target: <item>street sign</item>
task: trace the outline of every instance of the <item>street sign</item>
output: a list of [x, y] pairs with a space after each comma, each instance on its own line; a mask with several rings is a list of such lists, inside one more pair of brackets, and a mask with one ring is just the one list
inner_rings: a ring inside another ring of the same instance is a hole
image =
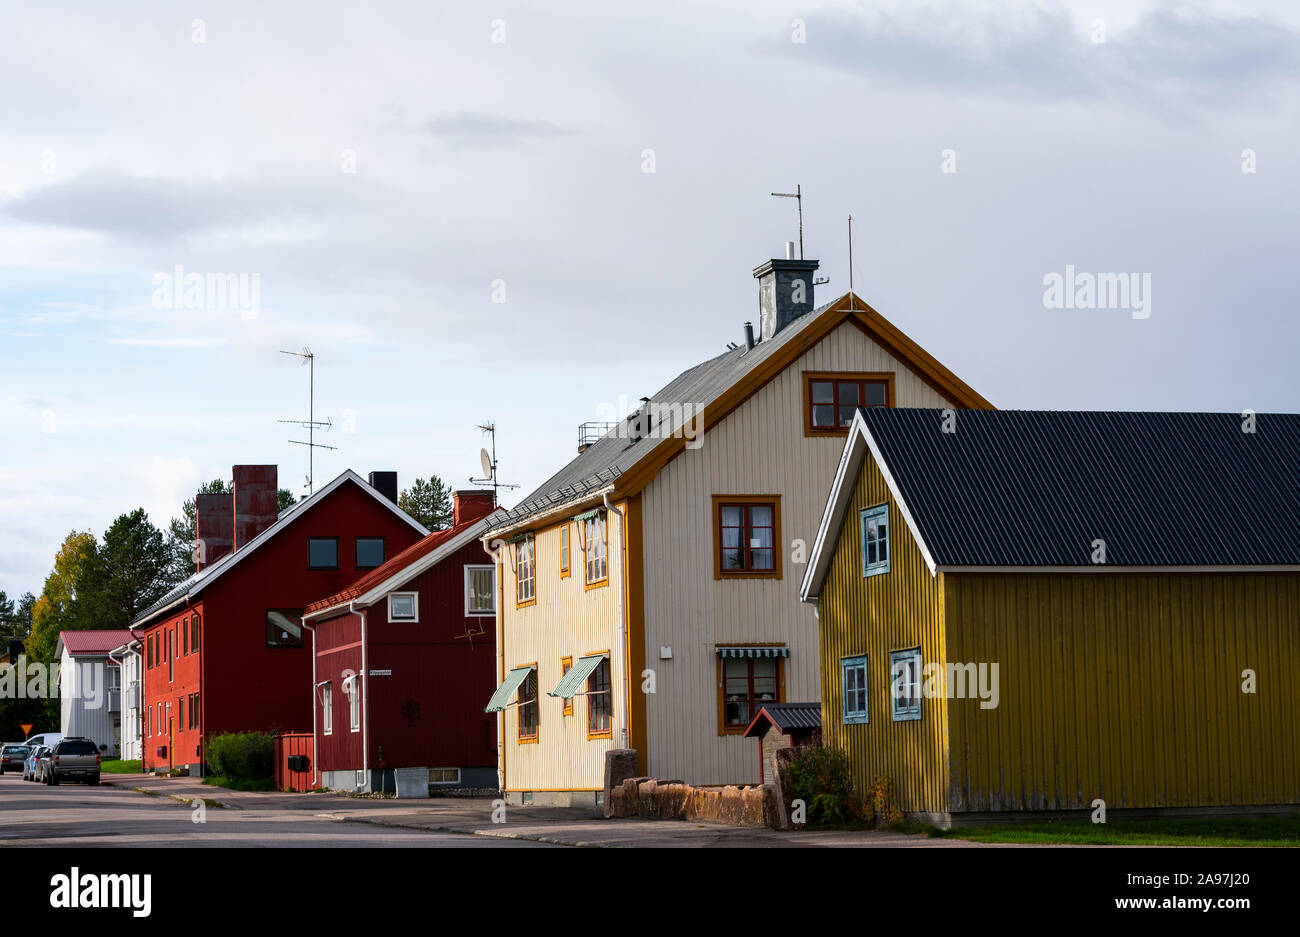
[[25, 724], [20, 724], [20, 728], [22, 731], [25, 737], [29, 736], [35, 724], [27, 723]]
[[368, 671], [370, 676], [392, 676], [392, 669], [372, 669]]

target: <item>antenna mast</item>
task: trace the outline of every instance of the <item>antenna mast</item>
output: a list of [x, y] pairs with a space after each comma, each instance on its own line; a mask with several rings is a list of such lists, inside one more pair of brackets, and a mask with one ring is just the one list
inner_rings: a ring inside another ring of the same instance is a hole
[[491, 421], [486, 421], [477, 427], [483, 432], [488, 433], [491, 438], [490, 444], [491, 452], [486, 449], [481, 450], [481, 464], [485, 478], [469, 478], [470, 483], [484, 485], [491, 483], [493, 489], [494, 499], [494, 507], [499, 503], [498, 490], [502, 488], [509, 489], [519, 488], [519, 484], [500, 483], [498, 479], [498, 463], [495, 445], [495, 424]]
[[849, 283], [850, 289], [849, 293], [850, 303], [850, 310], [854, 309], [853, 278], [853, 262], [852, 239], [852, 217], [850, 213], [848, 216], [848, 249], [849, 271]]
[[314, 493], [314, 448], [337, 450], [337, 447], [314, 443], [314, 431], [316, 427], [332, 428], [332, 423], [327, 416], [327, 421], [314, 421], [314, 355], [310, 348], [304, 347], [301, 352], [295, 352], [283, 350], [279, 353], [300, 357], [309, 368], [309, 417], [307, 421], [295, 420], [277, 420], [278, 423], [290, 423], [308, 429], [309, 440], [305, 442], [297, 440], [287, 440], [292, 443], [307, 446], [309, 453], [309, 471], [306, 481], [309, 495]]
[[802, 212], [802, 204], [801, 185], [797, 184], [795, 193], [787, 193], [771, 192], [770, 195], [776, 197], [793, 198], [797, 200], [800, 258], [804, 260], [803, 235]]

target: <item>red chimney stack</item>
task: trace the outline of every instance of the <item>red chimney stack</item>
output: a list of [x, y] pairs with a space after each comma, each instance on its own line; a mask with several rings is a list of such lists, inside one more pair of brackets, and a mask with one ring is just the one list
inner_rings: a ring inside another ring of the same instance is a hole
[[486, 490], [471, 489], [453, 491], [453, 526], [458, 527], [463, 524], [472, 523], [490, 514], [494, 508], [494, 492]]
[[237, 465], [233, 467], [234, 485], [234, 547], [236, 551], [245, 546], [260, 533], [275, 523], [278, 517], [278, 470], [276, 465]]
[[233, 551], [234, 547], [234, 527], [235, 515], [233, 494], [205, 494], [196, 494], [196, 571], [200, 571]]

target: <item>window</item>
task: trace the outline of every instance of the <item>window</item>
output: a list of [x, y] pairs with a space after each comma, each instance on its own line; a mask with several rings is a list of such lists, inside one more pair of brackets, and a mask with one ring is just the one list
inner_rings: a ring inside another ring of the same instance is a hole
[[588, 587], [607, 584], [608, 580], [607, 561], [607, 533], [605, 512], [602, 511], [583, 520], [583, 548], [585, 557], [586, 583]]
[[780, 658], [771, 657], [725, 657], [720, 659], [722, 672], [723, 714], [722, 731], [744, 731], [762, 703], [779, 701]]
[[356, 569], [362, 569], [376, 568], [384, 563], [385, 555], [385, 542], [383, 537], [376, 538], [356, 538], [355, 544], [356, 554]]
[[491, 616], [495, 614], [495, 566], [465, 566], [465, 616]]
[[715, 540], [715, 579], [738, 577], [781, 578], [780, 522], [779, 496], [720, 496], [714, 495]]
[[189, 634], [188, 619], [182, 619], [180, 627], [182, 651], [183, 656], [188, 656], [189, 652]]
[[197, 653], [199, 649], [199, 616], [196, 614], [190, 617], [190, 645], [193, 652]]
[[418, 622], [418, 593], [414, 592], [391, 593], [388, 598], [388, 606], [389, 614], [388, 619], [390, 623], [403, 622]]
[[538, 676], [537, 669], [534, 665], [519, 688], [517, 698], [517, 742], [534, 742], [538, 741], [539, 719], [538, 694]]
[[155, 635], [149, 635], [147, 642], [147, 664], [146, 669], [152, 669], [154, 666], [155, 650]]
[[[562, 698], [562, 716], [573, 716], [573, 697]], [[568, 656], [561, 658], [561, 675], [562, 679], [572, 668], [572, 657]]]
[[267, 609], [266, 614], [266, 648], [302, 648], [301, 609]]
[[168, 628], [165, 632], [165, 648], [168, 666], [168, 678], [169, 682], [174, 681], [174, 668], [175, 658], [174, 654], [175, 642], [175, 628]]
[[535, 539], [530, 533], [515, 545], [516, 603], [517, 607], [532, 604], [536, 602], [534, 557]]
[[818, 372], [805, 372], [805, 436], [846, 434], [859, 407], [893, 407], [893, 373]]
[[323, 693], [322, 698], [322, 728], [323, 734], [328, 735], [332, 734], [333, 710], [332, 682], [326, 682], [322, 688]]
[[587, 682], [587, 698], [588, 720], [587, 735], [588, 739], [599, 738], [612, 738], [612, 699], [609, 656], [605, 656], [590, 675]]
[[353, 675], [345, 681], [344, 689], [349, 698], [350, 732], [359, 732], [361, 727], [361, 706], [362, 684], [360, 675]]
[[571, 574], [570, 557], [570, 525], [566, 522], [562, 527], [560, 531], [560, 578], [566, 578]]
[[144, 735], [147, 737], [151, 736], [151, 707], [146, 707], [144, 711]]
[[921, 656], [919, 648], [891, 652], [891, 692], [893, 719], [897, 721], [919, 720], [921, 716]]
[[433, 784], [460, 784], [460, 768], [456, 767], [449, 768], [433, 768], [429, 769], [429, 782]]
[[338, 569], [338, 537], [329, 537], [327, 538], [309, 538], [308, 544], [309, 550], [309, 569]]
[[861, 514], [862, 552], [862, 573], [863, 577], [889, 572], [888, 504], [864, 509]]
[[187, 726], [185, 719], [185, 700], [183, 697], [178, 699], [177, 720], [179, 726]]
[[190, 728], [195, 729], [200, 728], [199, 709], [199, 694], [195, 693], [190, 695]]
[[867, 656], [841, 658], [842, 722], [846, 724], [864, 724], [868, 722], [867, 683]]

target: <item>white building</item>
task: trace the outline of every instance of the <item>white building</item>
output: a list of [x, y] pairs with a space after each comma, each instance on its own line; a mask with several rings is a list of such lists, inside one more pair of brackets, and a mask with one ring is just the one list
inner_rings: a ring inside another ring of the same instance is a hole
[[129, 630], [98, 630], [94, 631], [65, 631], [60, 633], [57, 649], [60, 659], [59, 687], [61, 719], [61, 732], [64, 737], [84, 737], [93, 740], [104, 758], [117, 758], [120, 744], [121, 726], [121, 677], [119, 663], [109, 658], [109, 652], [131, 640], [133, 636]]
[[121, 715], [119, 734], [121, 758], [127, 760], [141, 760], [143, 734], [141, 697], [142, 683], [142, 642], [132, 631], [132, 639], [109, 651], [109, 659], [119, 662]]

